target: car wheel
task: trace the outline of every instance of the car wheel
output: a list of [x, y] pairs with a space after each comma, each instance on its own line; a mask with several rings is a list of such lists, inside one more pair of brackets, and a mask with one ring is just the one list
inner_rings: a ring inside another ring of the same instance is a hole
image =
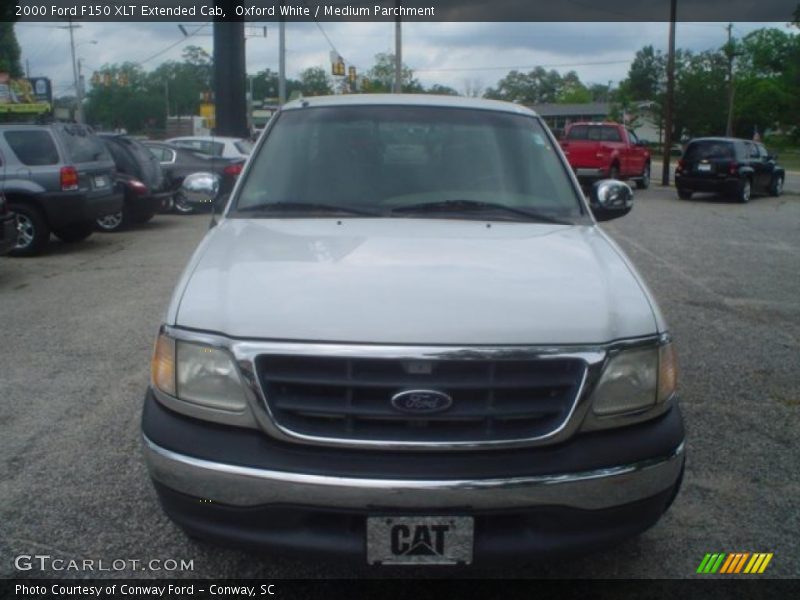
[[40, 254], [50, 239], [50, 229], [44, 217], [39, 209], [33, 206], [22, 204], [18, 205], [10, 204], [8, 208], [17, 215], [17, 244], [10, 254], [12, 256], [23, 257], [32, 256]]
[[128, 218], [127, 220], [125, 211], [120, 211], [120, 212], [102, 216], [96, 220], [96, 226], [98, 231], [109, 233], [123, 230], [127, 225]]
[[185, 196], [181, 192], [177, 192], [174, 197], [173, 206], [176, 213], [183, 214], [192, 214], [195, 212], [195, 208], [190, 204], [186, 200]]
[[751, 182], [749, 178], [745, 178], [740, 184], [738, 192], [737, 199], [740, 203], [746, 203], [750, 201], [752, 190], [752, 186]]
[[769, 192], [773, 196], [777, 197], [781, 195], [783, 190], [784, 178], [779, 176], [779, 177], [774, 178], [770, 186]]
[[641, 176], [636, 182], [636, 187], [639, 189], [647, 189], [650, 184], [650, 165], [651, 164], [647, 163], [644, 168]]
[[94, 232], [94, 223], [90, 221], [88, 222], [83, 222], [71, 225], [67, 227], [54, 230], [53, 232], [62, 242], [71, 243], [82, 241], [89, 237]]
[[615, 179], [619, 180], [620, 173], [618, 165], [615, 164], [610, 168], [608, 178], [611, 179]]
[[691, 190], [683, 189], [678, 189], [677, 192], [680, 199], [685, 200], [690, 200], [692, 196], [693, 192]]

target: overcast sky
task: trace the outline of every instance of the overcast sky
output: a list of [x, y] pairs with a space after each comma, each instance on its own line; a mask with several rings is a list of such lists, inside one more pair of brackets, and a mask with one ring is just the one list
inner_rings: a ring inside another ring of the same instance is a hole
[[[463, 93], [467, 85], [494, 86], [510, 69], [527, 70], [539, 65], [565, 72], [575, 70], [584, 83], [616, 84], [624, 78], [636, 51], [648, 43], [666, 51], [669, 23], [403, 23], [403, 60], [426, 87], [434, 83], [448, 85]], [[83, 23], [76, 33], [77, 56], [84, 58], [86, 80], [106, 63], [141, 62], [146, 70], [151, 70], [163, 61], [180, 58], [182, 48], [193, 43], [212, 52], [211, 25], [207, 26], [186, 41], [175, 23]], [[394, 50], [394, 23], [323, 23], [319, 26], [312, 22], [287, 24], [287, 75], [294, 78], [306, 67], [322, 66], [330, 70], [331, 43], [349, 65], [355, 65], [362, 74], [374, 64], [374, 54]], [[25, 60], [29, 61], [31, 75], [51, 77], [57, 95], [73, 94], [68, 31], [50, 23], [17, 23], [16, 30]], [[726, 40], [726, 23], [677, 23], [677, 46], [698, 51], [720, 47]], [[266, 68], [278, 71], [278, 25], [268, 24], [267, 38], [253, 37], [247, 41], [247, 70], [251, 74]], [[737, 37], [764, 26], [786, 27], [785, 23], [734, 23], [733, 35]], [[196, 31], [201, 24], [185, 24], [189, 32]]]

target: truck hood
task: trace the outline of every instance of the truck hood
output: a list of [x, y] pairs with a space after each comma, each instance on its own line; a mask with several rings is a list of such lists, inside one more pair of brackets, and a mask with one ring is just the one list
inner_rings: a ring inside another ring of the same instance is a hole
[[598, 227], [563, 225], [413, 218], [400, 219], [226, 219], [208, 233], [189, 264], [168, 311], [167, 322], [176, 326], [225, 334], [232, 337], [282, 340], [398, 344], [480, 345], [511, 344], [593, 344], [657, 333], [657, 314], [648, 293], [631, 267]]

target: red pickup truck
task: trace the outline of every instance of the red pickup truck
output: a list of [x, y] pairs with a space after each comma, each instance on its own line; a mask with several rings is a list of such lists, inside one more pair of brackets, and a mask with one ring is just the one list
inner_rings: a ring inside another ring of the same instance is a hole
[[651, 158], [649, 151], [633, 132], [622, 125], [610, 122], [595, 123], [591, 121], [568, 124], [560, 144], [571, 166], [582, 185], [604, 178], [635, 180], [637, 187], [643, 189], [649, 187]]

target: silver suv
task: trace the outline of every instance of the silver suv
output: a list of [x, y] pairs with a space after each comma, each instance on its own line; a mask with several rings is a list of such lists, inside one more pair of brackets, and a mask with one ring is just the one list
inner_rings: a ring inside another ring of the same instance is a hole
[[[156, 343], [142, 423], [147, 462], [165, 513], [194, 536], [290, 551], [354, 557], [370, 564], [451, 564], [588, 551], [651, 527], [678, 493], [684, 464], [684, 432], [676, 392], [676, 365], [671, 336], [654, 299], [628, 259], [596, 223], [631, 211], [632, 190], [614, 179], [596, 183], [588, 203], [554, 137], [536, 114], [518, 105], [483, 100], [417, 95], [353, 95], [299, 100], [284, 106], [269, 123], [234, 189], [222, 217], [201, 242], [177, 286]], [[214, 194], [214, 175], [195, 174], [183, 182], [186, 194]]]
[[122, 194], [116, 190], [114, 162], [102, 143], [87, 126], [72, 124], [32, 125], [4, 124], [0, 126], [0, 193], [5, 194], [11, 210], [16, 213], [18, 226], [17, 246], [10, 253], [15, 256], [30, 256], [40, 253], [48, 242], [51, 232], [64, 242], [76, 242], [86, 238], [93, 232], [96, 218], [120, 211], [122, 204]]

